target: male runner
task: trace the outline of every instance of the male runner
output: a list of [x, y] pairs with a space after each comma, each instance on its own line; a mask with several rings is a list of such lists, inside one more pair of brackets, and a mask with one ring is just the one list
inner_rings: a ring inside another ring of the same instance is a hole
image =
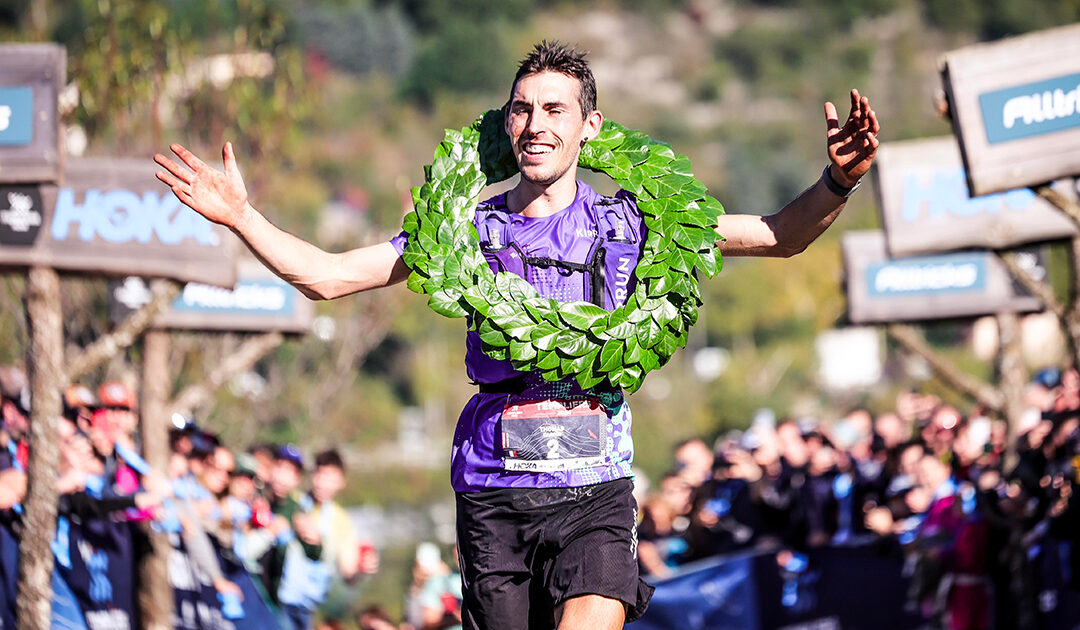
[[[617, 389], [598, 387], [583, 392], [573, 381], [547, 385], [533, 374], [515, 372], [507, 361], [494, 361], [482, 353], [476, 332], [467, 334], [466, 369], [481, 390], [467, 404], [458, 422], [451, 458], [452, 480], [458, 503], [458, 540], [464, 590], [463, 624], [466, 628], [592, 630], [617, 629], [642, 614], [652, 591], [637, 576], [635, 516], [630, 467], [632, 452], [629, 410]], [[521, 274], [545, 296], [565, 300], [585, 299], [613, 310], [625, 301], [628, 286], [616, 286], [618, 274], [598, 274], [589, 257], [601, 247], [617, 265], [624, 257], [636, 266], [646, 231], [632, 196], [624, 192], [607, 199], [575, 179], [580, 149], [600, 132], [604, 116], [596, 108], [596, 84], [583, 54], [562, 45], [543, 42], [521, 62], [505, 110], [505, 127], [522, 177], [513, 190], [482, 203], [475, 213], [481, 248], [493, 269]], [[183, 203], [235, 232], [266, 266], [313, 299], [329, 299], [397, 283], [409, 274], [400, 254], [406, 238], [340, 253], [328, 253], [279, 229], [252, 208], [230, 143], [223, 148], [224, 172], [213, 169], [177, 143], [170, 147], [192, 171], [159, 154], [154, 159], [167, 170], [157, 173]], [[724, 256], [790, 256], [801, 252], [834, 221], [875, 156], [879, 126], [867, 99], [852, 90], [850, 116], [842, 126], [833, 103], [825, 103], [829, 164], [816, 183], [772, 216], [722, 215], [717, 222]], [[503, 440], [521, 436], [526, 422], [539, 422], [580, 439], [574, 445], [589, 463], [503, 448]], [[606, 415], [606, 428], [585, 432], [573, 421], [544, 417], [542, 406], [518, 404], [546, 400], [568, 403], [585, 399], [595, 401]]]

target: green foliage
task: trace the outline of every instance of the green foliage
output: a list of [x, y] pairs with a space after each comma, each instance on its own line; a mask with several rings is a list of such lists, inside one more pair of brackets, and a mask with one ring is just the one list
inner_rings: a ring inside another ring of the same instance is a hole
[[427, 183], [412, 192], [416, 211], [405, 218], [403, 229], [411, 235], [402, 258], [413, 271], [407, 285], [415, 292], [429, 294], [429, 307], [446, 317], [470, 317], [470, 325], [479, 333], [486, 354], [498, 360], [509, 359], [517, 370], [539, 372], [549, 382], [574, 377], [583, 389], [607, 381], [614, 386], [636, 392], [647, 373], [667, 363], [677, 348], [684, 346], [701, 301], [694, 268], [711, 277], [719, 271], [720, 263], [714, 228], [723, 208], [692, 175], [690, 160], [642, 133], [606, 119], [601, 133], [584, 147], [578, 163], [588, 169], [610, 175], [621, 188], [634, 194], [649, 232], [637, 270], [638, 287], [623, 306], [611, 312], [584, 302], [563, 303], [541, 297], [525, 280], [511, 273], [493, 274], [481, 254], [472, 219], [483, 184], [500, 182], [515, 173], [517, 167], [504, 131], [502, 110], [491, 110], [460, 131], [448, 130], [432, 164], [425, 168]]
[[931, 24], [953, 33], [973, 32], [981, 39], [991, 40], [1039, 29], [1057, 26], [1080, 20], [1080, 3], [1075, 0], [922, 0], [927, 21]]
[[296, 18], [300, 41], [309, 49], [320, 52], [334, 67], [355, 75], [364, 75], [371, 72], [379, 72], [393, 76], [401, 75], [410, 67], [415, 50], [413, 27], [401, 10], [393, 6], [378, 8], [359, 3], [344, 5], [320, 4], [298, 6]]
[[439, 93], [473, 94], [493, 92], [508, 85], [507, 77], [512, 71], [512, 55], [506, 40], [504, 23], [491, 20], [475, 21], [460, 17], [448, 17], [437, 37], [428, 37], [421, 44], [413, 66], [401, 84], [404, 96], [430, 107]]

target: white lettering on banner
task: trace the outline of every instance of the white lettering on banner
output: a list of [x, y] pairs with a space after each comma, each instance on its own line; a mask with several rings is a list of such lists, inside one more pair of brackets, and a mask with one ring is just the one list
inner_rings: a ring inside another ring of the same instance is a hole
[[0, 105], [0, 131], [6, 131], [10, 125], [10, 121], [12, 114], [12, 110], [10, 106], [4, 105]]
[[977, 282], [979, 274], [979, 266], [973, 263], [949, 264], [914, 266], [909, 267], [889, 266], [880, 269], [874, 277], [874, 289], [880, 293], [905, 292], [967, 288], [971, 287]]
[[840, 630], [841, 626], [839, 618], [834, 616], [815, 620], [803, 622], [791, 625], [785, 626], [780, 630]]
[[197, 283], [190, 283], [183, 289], [182, 298], [184, 305], [192, 308], [213, 309], [231, 309], [251, 311], [280, 311], [286, 306], [287, 296], [285, 287], [247, 284], [241, 284], [234, 290], [230, 290]]
[[95, 237], [114, 243], [138, 242], [149, 243], [154, 235], [164, 245], [175, 245], [189, 237], [206, 246], [217, 246], [220, 240], [213, 230], [211, 223], [193, 211], [186, 209], [172, 194], [160, 195], [155, 192], [146, 192], [140, 197], [129, 190], [114, 190], [103, 193], [97, 190], [88, 190], [82, 204], [76, 204], [74, 190], [65, 187], [59, 191], [52, 227], [52, 238], [57, 241], [67, 240], [72, 224], [78, 226], [78, 239], [91, 242]]
[[1011, 98], [1005, 104], [1002, 111], [1004, 128], [1010, 129], [1020, 120], [1026, 125], [1048, 121], [1071, 116], [1080, 111], [1080, 84], [1074, 89], [1067, 92], [1061, 89]]
[[89, 630], [129, 630], [132, 626], [129, 616], [126, 611], [118, 609], [111, 610], [86, 611], [85, 620]]
[[42, 214], [34, 210], [32, 198], [28, 195], [12, 192], [7, 195], [9, 209], [0, 211], [0, 222], [9, 226], [13, 232], [25, 233], [32, 227], [40, 226], [42, 221]]
[[93, 547], [85, 540], [79, 540], [77, 544], [77, 548], [84, 563], [89, 563], [95, 551]]
[[620, 257], [617, 268], [615, 284], [616, 284], [615, 293], [615, 297], [616, 305], [622, 305], [626, 300], [628, 296], [627, 288], [630, 280], [630, 268], [631, 258], [628, 256]]
[[168, 576], [170, 584], [173, 588], [177, 589], [193, 591], [199, 588], [188, 559], [187, 555], [177, 549], [173, 549], [169, 555], [168, 560]]

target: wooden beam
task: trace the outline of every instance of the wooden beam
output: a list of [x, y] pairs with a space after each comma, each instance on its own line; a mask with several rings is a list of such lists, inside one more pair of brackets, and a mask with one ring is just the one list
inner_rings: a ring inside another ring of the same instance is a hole
[[269, 332], [250, 337], [232, 354], [228, 356], [208, 374], [202, 382], [187, 387], [165, 406], [168, 412], [191, 413], [193, 409], [209, 402], [218, 389], [237, 375], [251, 368], [257, 361], [280, 345], [285, 337], [279, 332]]
[[1003, 414], [1005, 402], [1004, 396], [994, 387], [978, 379], [956, 366], [954, 362], [941, 355], [931, 348], [921, 333], [911, 326], [904, 324], [889, 324], [886, 329], [889, 335], [908, 350], [924, 358], [935, 372], [951, 386], [998, 414]]
[[84, 349], [81, 353], [70, 360], [66, 376], [68, 382], [75, 381], [135, 342], [141, 334], [151, 326], [156, 316], [166, 308], [179, 293], [182, 285], [178, 282], [170, 280], [154, 280], [151, 284], [152, 299], [147, 304], [132, 313], [111, 332], [99, 338]]

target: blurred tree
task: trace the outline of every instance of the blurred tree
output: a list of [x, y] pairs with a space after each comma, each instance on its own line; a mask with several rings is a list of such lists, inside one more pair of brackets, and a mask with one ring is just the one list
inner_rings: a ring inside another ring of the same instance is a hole
[[393, 6], [375, 7], [365, 3], [347, 4], [326, 3], [313, 5], [303, 4], [298, 6], [296, 18], [300, 40], [308, 50], [319, 52], [333, 67], [355, 75], [377, 72], [396, 77], [406, 71], [412, 63], [415, 52], [413, 27], [400, 8]]

